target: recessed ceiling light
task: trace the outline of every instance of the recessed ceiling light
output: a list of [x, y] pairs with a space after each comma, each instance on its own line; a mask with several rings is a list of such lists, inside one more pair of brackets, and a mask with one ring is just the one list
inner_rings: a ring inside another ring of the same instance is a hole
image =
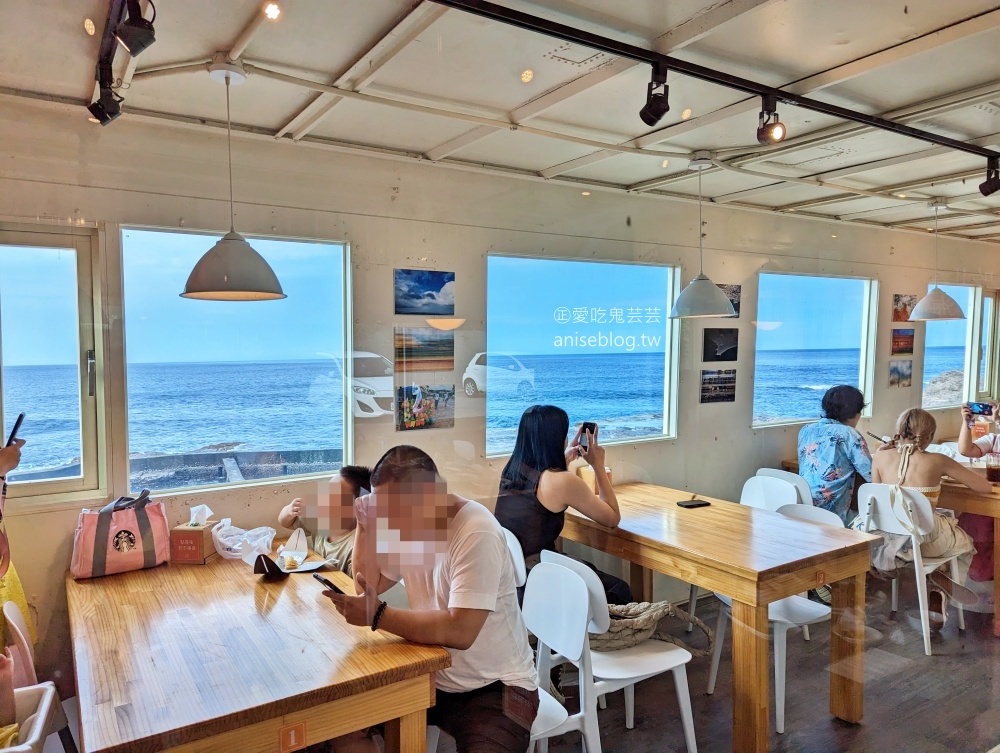
[[532, 81], [534, 76], [534, 73], [532, 69], [525, 69], [520, 75], [520, 80], [524, 83], [528, 83]]
[[669, 161], [668, 159], [664, 159], [662, 162], [662, 168], [667, 168], [669, 165]]
[[277, 3], [272, 2], [265, 5], [264, 13], [269, 20], [276, 20], [280, 17], [281, 9]]
[[792, 207], [794, 208], [789, 208], [788, 211], [791, 212], [797, 211], [796, 208]]
[[907, 198], [907, 194], [903, 193], [898, 193], [897, 196], [899, 198]]
[[692, 108], [687, 108], [682, 111], [681, 116], [681, 120], [685, 120], [689, 119], [692, 115]]
[[591, 195], [589, 191], [583, 191], [582, 194], [584, 196], [589, 196]]
[[101, 121], [94, 117], [88, 117], [89, 122], [94, 123], [101, 123], [99, 122]]
[[86, 18], [84, 21], [84, 28], [87, 34], [93, 36], [96, 32], [96, 28], [94, 23], [92, 19]]
[[837, 238], [838, 236], [836, 234], [832, 234], [831, 237], [832, 238]]

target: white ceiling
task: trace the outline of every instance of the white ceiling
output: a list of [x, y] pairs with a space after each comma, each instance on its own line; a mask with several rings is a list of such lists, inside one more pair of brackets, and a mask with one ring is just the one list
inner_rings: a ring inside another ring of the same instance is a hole
[[[704, 194], [716, 202], [926, 230], [933, 215], [926, 202], [938, 196], [949, 200], [940, 225], [950, 233], [1000, 241], [1000, 193], [985, 199], [977, 191], [985, 175], [985, 159], [784, 105], [778, 109], [790, 132], [786, 143], [764, 150], [754, 142], [759, 99], [670, 73], [670, 113], [652, 130], [639, 119], [650, 68], [422, 0], [284, 0], [279, 21], [259, 23], [239, 60], [298, 80], [281, 82], [253, 69], [246, 84], [233, 90], [233, 120], [241, 128], [288, 139], [380, 150], [509, 174], [513, 171], [586, 189], [647, 191], [655, 195], [693, 195], [698, 187], [686, 159], [693, 150], [709, 150], [728, 166], [704, 173]], [[503, 5], [866, 113], [879, 114], [943, 135], [1000, 150], [1000, 2], [965, 0], [615, 0], [499, 0]], [[122, 77], [123, 116], [202, 119], [206, 128], [217, 128], [225, 116], [224, 96], [201, 65], [215, 53], [226, 52], [261, 12], [261, 0], [158, 0], [155, 44], [133, 61], [122, 48], [116, 57], [116, 75]], [[109, 0], [7, 0], [0, 32], [0, 91], [18, 96], [57, 98], [82, 105], [93, 97], [93, 74]], [[309, 89], [302, 80], [362, 93], [369, 99], [340, 99]], [[198, 68], [163, 76], [149, 73], [177, 63], [199, 64]], [[95, 37], [83, 31], [88, 16], [97, 24]], [[526, 68], [534, 72], [530, 83], [520, 79]], [[812, 186], [787, 179], [825, 182]]]

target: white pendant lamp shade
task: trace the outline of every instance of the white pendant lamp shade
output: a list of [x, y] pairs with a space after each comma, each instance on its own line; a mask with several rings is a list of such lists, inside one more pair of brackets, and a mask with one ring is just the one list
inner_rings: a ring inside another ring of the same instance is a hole
[[726, 294], [704, 274], [702, 240], [703, 234], [702, 207], [701, 171], [712, 164], [710, 159], [696, 158], [689, 163], [689, 169], [699, 170], [698, 202], [699, 216], [699, 274], [682, 290], [670, 312], [670, 318], [702, 318], [733, 317], [736, 313], [732, 303]]
[[[959, 320], [967, 318], [958, 303], [938, 287], [936, 282], [934, 288], [916, 304], [909, 317], [909, 321], [928, 321]], [[943, 200], [936, 200], [930, 203], [935, 211], [934, 225], [935, 247], [935, 276], [938, 269], [938, 211], [943, 206], [947, 206]]]
[[936, 285], [929, 293], [916, 304], [909, 317], [909, 321], [933, 321], [966, 319], [965, 315], [957, 302]]
[[[278, 279], [267, 262], [234, 228], [234, 212], [231, 143], [231, 125], [229, 91], [232, 74], [224, 65], [218, 69], [225, 77], [227, 112], [227, 129], [229, 156], [229, 174], [231, 227], [229, 232], [201, 257], [190, 274], [181, 297], [193, 299], [224, 301], [249, 301], [276, 300], [286, 298]], [[237, 78], [236, 83], [243, 82]]]
[[735, 316], [735, 310], [728, 296], [714, 283], [702, 273], [694, 278], [683, 290], [678, 297], [671, 311], [670, 318], [718, 317]]
[[261, 255], [240, 235], [234, 231], [230, 231], [202, 256], [193, 269], [187, 281], [182, 297], [196, 299], [228, 301], [270, 300], [282, 299], [286, 297], [274, 272]]

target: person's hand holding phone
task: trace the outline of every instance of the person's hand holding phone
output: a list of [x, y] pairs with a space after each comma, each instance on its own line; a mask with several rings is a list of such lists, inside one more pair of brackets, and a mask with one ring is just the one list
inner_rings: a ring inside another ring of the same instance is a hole
[[581, 445], [580, 454], [589, 465], [596, 469], [604, 469], [605, 465], [605, 449], [598, 442], [599, 427], [595, 425], [593, 431], [587, 430], [586, 435], [587, 440], [585, 448]]
[[21, 448], [25, 443], [24, 439], [15, 438], [10, 445], [0, 448], [0, 475], [5, 476], [19, 465], [21, 458]]
[[582, 427], [577, 430], [572, 441], [567, 446], [564, 454], [565, 454], [567, 466], [579, 457], [581, 457], [582, 451], [580, 445], [580, 441], [582, 434]]
[[363, 575], [359, 571], [355, 577], [357, 583], [362, 589], [362, 595], [349, 595], [326, 589], [322, 594], [331, 600], [337, 610], [349, 624], [359, 626], [370, 626], [381, 603], [376, 588], [369, 585]]

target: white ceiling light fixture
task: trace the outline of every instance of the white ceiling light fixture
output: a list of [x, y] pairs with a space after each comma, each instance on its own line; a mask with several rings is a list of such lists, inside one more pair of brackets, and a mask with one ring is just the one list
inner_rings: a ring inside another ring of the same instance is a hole
[[959, 320], [967, 318], [958, 303], [938, 287], [937, 281], [938, 271], [938, 213], [941, 208], [947, 208], [947, 203], [943, 200], [937, 199], [929, 203], [935, 212], [934, 223], [935, 267], [934, 288], [916, 304], [909, 317], [909, 321], [928, 321]]
[[670, 313], [670, 318], [690, 318], [733, 317], [736, 313], [733, 304], [725, 293], [704, 274], [703, 267], [702, 178], [702, 171], [712, 166], [712, 159], [704, 154], [696, 154], [689, 163], [688, 169], [698, 171], [698, 232], [699, 254], [699, 273], [684, 289], [678, 297]]
[[274, 21], [278, 19], [281, 13], [281, 8], [277, 3], [271, 2], [266, 5], [264, 11], [266, 17], [270, 20]]
[[219, 64], [212, 67], [210, 74], [214, 80], [224, 80], [226, 87], [228, 152], [231, 227], [229, 232], [201, 257], [190, 274], [181, 297], [204, 300], [239, 301], [276, 300], [287, 298], [275, 274], [264, 258], [235, 230], [232, 167], [230, 95], [230, 83], [242, 83], [246, 76], [230, 64]]
[[466, 318], [427, 318], [426, 321], [428, 325], [436, 329], [446, 331], [454, 330], [460, 328], [466, 322]]

